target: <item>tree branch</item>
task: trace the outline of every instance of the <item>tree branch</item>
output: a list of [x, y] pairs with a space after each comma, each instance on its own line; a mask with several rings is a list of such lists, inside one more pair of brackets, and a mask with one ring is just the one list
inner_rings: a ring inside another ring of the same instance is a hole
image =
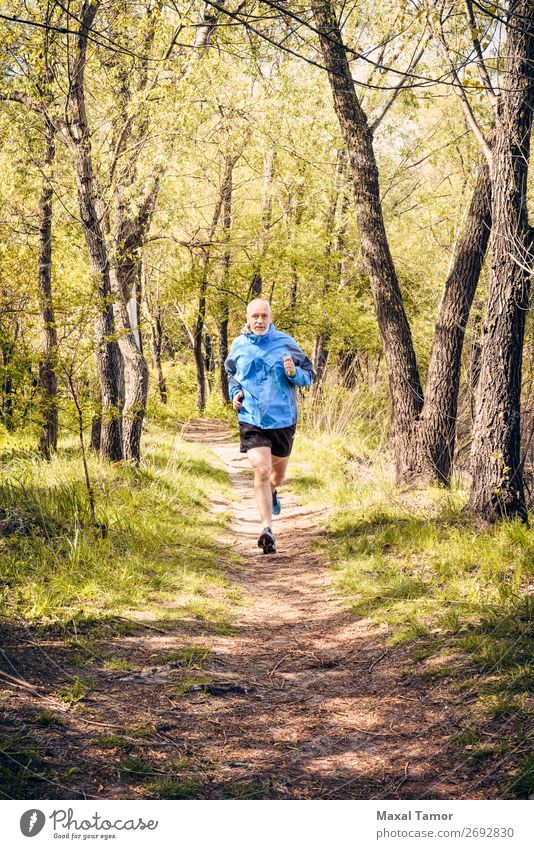
[[467, 122], [478, 141], [491, 169], [493, 157], [490, 145], [477, 121], [466, 93], [464, 87], [459, 78], [457, 69], [452, 59], [444, 34], [442, 24], [441, 26], [441, 32], [438, 40], [442, 47], [445, 58], [449, 66], [450, 72], [456, 85], [454, 87], [457, 92], [462, 104]]
[[497, 107], [498, 97], [493, 87], [487, 67], [484, 60], [481, 44], [478, 35], [478, 31], [472, 5], [472, 0], [465, 0], [467, 15], [470, 27], [472, 40], [475, 51], [477, 55], [480, 76], [485, 86], [486, 93], [493, 109]]
[[[378, 116], [372, 123], [370, 126], [371, 132], [374, 133], [395, 101], [407, 82], [408, 77], [404, 76], [394, 90], [392, 95], [383, 108], [381, 112]], [[410, 65], [407, 72], [409, 72], [416, 67], [422, 56], [425, 48], [423, 46], [419, 51]]]

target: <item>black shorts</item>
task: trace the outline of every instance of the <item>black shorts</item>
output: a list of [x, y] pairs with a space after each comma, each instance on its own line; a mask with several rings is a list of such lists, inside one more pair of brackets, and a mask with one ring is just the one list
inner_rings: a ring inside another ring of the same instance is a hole
[[252, 424], [239, 422], [240, 438], [240, 452], [245, 454], [250, 448], [263, 447], [270, 447], [272, 455], [279, 457], [287, 457], [290, 455], [296, 429], [296, 424], [287, 427], [272, 429], [262, 429]]

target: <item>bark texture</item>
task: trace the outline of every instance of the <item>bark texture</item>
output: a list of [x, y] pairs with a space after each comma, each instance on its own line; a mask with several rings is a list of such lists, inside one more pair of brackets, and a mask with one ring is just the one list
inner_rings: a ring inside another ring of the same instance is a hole
[[491, 228], [491, 180], [488, 162], [483, 157], [461, 237], [458, 242], [454, 260], [446, 281], [435, 328], [423, 409], [419, 421], [419, 461], [414, 471], [419, 480], [436, 481], [447, 484], [450, 480], [455, 447], [457, 408], [462, 354], [466, 327], [487, 249]]
[[95, 330], [102, 403], [102, 416], [100, 446], [100, 454], [103, 459], [114, 461], [122, 460], [122, 415], [120, 399], [120, 351], [116, 340], [110, 279], [109, 258], [102, 225], [105, 210], [100, 208], [92, 160], [91, 139], [87, 121], [85, 101], [85, 70], [88, 36], [99, 5], [95, 0], [84, 0], [80, 14], [81, 23], [73, 55], [68, 111], [69, 129], [74, 148], [80, 212], [85, 236], [96, 280], [97, 314], [95, 321]]
[[140, 461], [142, 427], [148, 399], [149, 372], [142, 348], [138, 309], [141, 285], [141, 251], [152, 219], [159, 190], [159, 181], [156, 177], [153, 186], [144, 199], [138, 212], [133, 215], [122, 199], [122, 191], [118, 189], [115, 216], [114, 266], [111, 277], [114, 296], [114, 309], [119, 345], [123, 363], [124, 388], [123, 431], [123, 457], [136, 462]]
[[396, 464], [396, 476], [398, 483], [410, 479], [417, 464], [416, 422], [423, 405], [423, 397], [409, 323], [407, 319], [385, 229], [380, 198], [378, 171], [373, 146], [372, 134], [366, 116], [357, 97], [338, 23], [330, 0], [314, 0], [312, 7], [324, 62], [327, 69], [336, 112], [347, 150], [363, 261], [369, 278], [387, 365], [392, 412], [392, 425]]
[[527, 183], [534, 98], [534, 6], [530, 0], [513, 0], [510, 4], [505, 69], [501, 98], [498, 111], [493, 166], [491, 268], [484, 324], [471, 459], [473, 479], [469, 503], [469, 510], [490, 520], [500, 517], [526, 517], [523, 472], [520, 460], [520, 398], [525, 321], [530, 301], [530, 278], [534, 257], [532, 232], [528, 222], [527, 201]]
[[454, 451], [461, 355], [466, 325], [485, 255], [491, 226], [491, 183], [487, 166], [482, 164], [453, 265], [446, 281], [438, 317], [424, 402], [410, 330], [385, 230], [380, 199], [378, 173], [373, 147], [372, 132], [356, 94], [338, 24], [330, 0], [313, 2], [314, 17], [319, 33], [324, 62], [328, 70], [335, 108], [348, 152], [364, 266], [370, 282], [388, 372], [397, 482], [434, 480], [449, 482]]

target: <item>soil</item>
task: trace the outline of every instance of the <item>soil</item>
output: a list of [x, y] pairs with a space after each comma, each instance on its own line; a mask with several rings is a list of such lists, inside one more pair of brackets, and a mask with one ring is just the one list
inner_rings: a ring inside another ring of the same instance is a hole
[[[243, 602], [237, 606], [233, 633], [215, 633], [201, 622], [167, 631], [141, 618], [134, 633], [101, 638], [99, 648], [134, 665], [136, 670], [106, 670], [96, 661], [82, 670], [69, 664], [72, 656], [60, 637], [35, 640], [27, 628], [2, 625], [1, 700], [0, 788], [7, 798], [158, 798], [413, 799], [492, 798], [491, 778], [482, 779], [460, 754], [454, 741], [467, 707], [446, 678], [433, 683], [419, 677], [406, 650], [388, 645], [388, 626], [356, 619], [334, 587], [332, 572], [314, 549], [329, 511], [325, 507], [305, 505], [286, 488], [281, 489], [282, 515], [274, 521], [278, 552], [264, 556], [256, 544], [259, 528], [248, 462], [222, 423], [202, 421], [190, 423], [185, 437], [205, 443], [228, 471], [233, 485], [232, 500], [215, 499], [213, 510], [234, 512], [230, 528], [221, 540], [222, 549], [240, 555], [240, 564], [227, 566], [227, 578], [240, 587]], [[194, 644], [212, 650], [202, 668], [190, 670], [184, 686], [184, 669], [179, 662], [157, 663], [157, 657]], [[92, 680], [88, 696], [69, 708], [53, 694], [76, 674]], [[46, 725], [46, 710], [63, 723]], [[171, 779], [172, 786], [153, 783]]]

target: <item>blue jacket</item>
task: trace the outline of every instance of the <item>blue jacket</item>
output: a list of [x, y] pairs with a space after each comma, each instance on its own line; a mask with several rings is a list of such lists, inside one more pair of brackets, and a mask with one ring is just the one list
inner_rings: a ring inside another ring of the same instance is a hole
[[[244, 392], [243, 405], [238, 414], [239, 421], [253, 424], [263, 429], [281, 428], [295, 424], [298, 418], [296, 392], [296, 386], [309, 386], [315, 378], [311, 361], [302, 351], [294, 339], [286, 333], [277, 330], [272, 323], [265, 335], [257, 335], [250, 332], [244, 332], [233, 341], [225, 364], [231, 401], [240, 390]], [[289, 378], [284, 371], [283, 358], [286, 353], [291, 356], [296, 366], [296, 374]]]

